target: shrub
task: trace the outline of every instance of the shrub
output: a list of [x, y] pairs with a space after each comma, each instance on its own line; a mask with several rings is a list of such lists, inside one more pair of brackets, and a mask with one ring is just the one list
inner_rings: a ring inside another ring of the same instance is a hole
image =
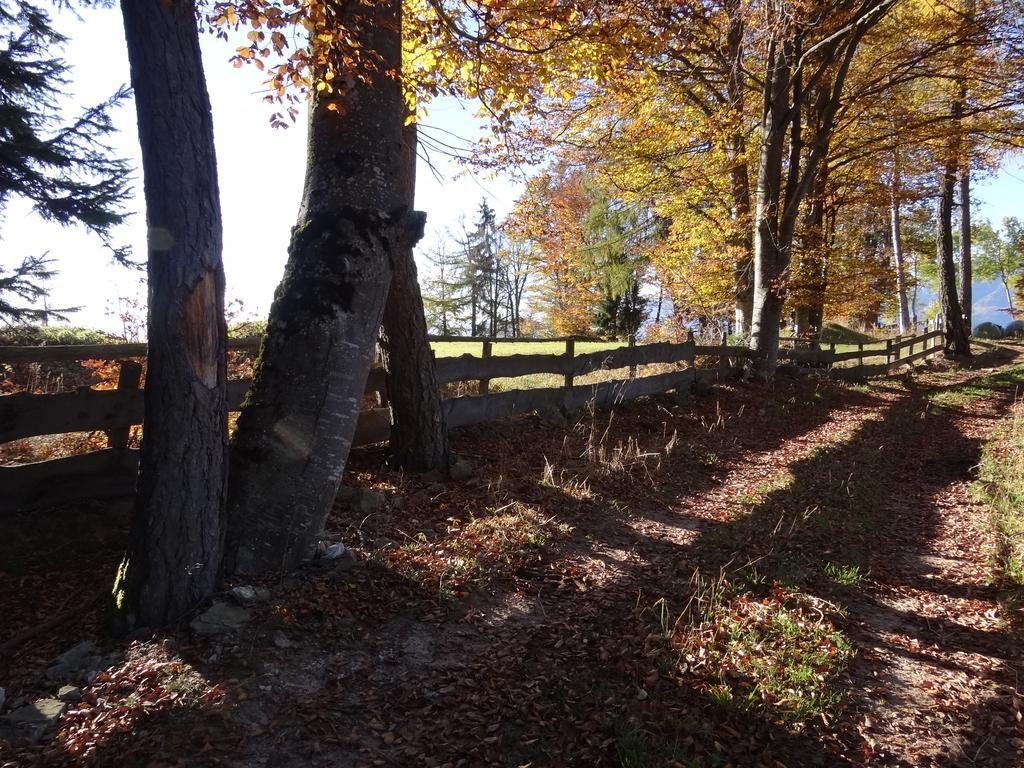
[[93, 344], [113, 342], [118, 341], [108, 333], [95, 329], [71, 326], [52, 326], [16, 325], [0, 329], [0, 345], [21, 346]]
[[998, 339], [1003, 337], [1004, 333], [1003, 328], [998, 324], [990, 322], [982, 322], [974, 328], [973, 335], [978, 338], [983, 339]]
[[1005, 336], [1009, 337], [1018, 338], [1024, 336], [1024, 321], [1020, 320], [1015, 320], [1006, 325], [1004, 332]]

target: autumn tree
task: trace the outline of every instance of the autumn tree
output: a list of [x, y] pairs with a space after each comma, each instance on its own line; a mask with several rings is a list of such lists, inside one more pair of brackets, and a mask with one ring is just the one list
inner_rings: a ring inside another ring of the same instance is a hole
[[1015, 295], [1021, 284], [1021, 279], [1024, 274], [1024, 224], [1016, 217], [1003, 218], [1001, 229], [997, 229], [987, 220], [974, 223], [972, 238], [976, 246], [974, 269], [976, 277], [982, 280], [998, 280], [1003, 288], [1007, 304], [1003, 311], [1007, 312], [1011, 318], [1016, 318], [1018, 311], [1015, 301]]
[[145, 409], [145, 436], [142, 444], [137, 495], [128, 550], [119, 569], [113, 592], [116, 625], [121, 629], [172, 624], [213, 593], [220, 583], [224, 537], [224, 507], [227, 461], [226, 344], [221, 219], [211, 112], [200, 54], [195, 5], [191, 1], [123, 0], [122, 7], [141, 144], [148, 231], [149, 320]]
[[[251, 389], [243, 405], [233, 447], [229, 502], [228, 556], [234, 572], [293, 568], [311, 555], [333, 503], [347, 459], [392, 277], [392, 255], [415, 240], [423, 221], [409, 206], [403, 125], [407, 112], [402, 90], [402, 9], [399, 0], [362, 5], [337, 1], [316, 5], [307, 21], [311, 28], [309, 76], [317, 84], [309, 107], [308, 162], [299, 219], [291, 238], [285, 275], [276, 292]], [[331, 44], [337, 37], [354, 42], [351, 50]], [[257, 28], [264, 22], [261, 8], [249, 22]], [[360, 55], [356, 65], [346, 57]]]

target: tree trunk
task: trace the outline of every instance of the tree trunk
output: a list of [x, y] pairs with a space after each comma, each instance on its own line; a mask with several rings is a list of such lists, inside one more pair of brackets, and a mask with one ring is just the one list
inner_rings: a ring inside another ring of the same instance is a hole
[[960, 220], [959, 233], [960, 255], [960, 302], [966, 325], [969, 331], [973, 327], [972, 320], [972, 284], [973, 278], [970, 200], [970, 181], [969, 158], [964, 158], [964, 166], [961, 170], [959, 184]]
[[[437, 382], [413, 252], [415, 241], [410, 238], [398, 245], [392, 264], [392, 279], [383, 318], [381, 346], [387, 377], [388, 395], [392, 410], [392, 423], [388, 453], [391, 464], [413, 472], [438, 471], [447, 472], [449, 464], [447, 428]], [[414, 123], [404, 130], [404, 192], [407, 209], [413, 210], [414, 199], [417, 132]]]
[[1016, 311], [1014, 307], [1014, 298], [1008, 278], [1004, 269], [1000, 267], [999, 272], [1000, 279], [1003, 285], [1008, 304], [1007, 308], [1012, 320], [1016, 315]]
[[[312, 554], [339, 486], [352, 441], [391, 280], [391, 257], [421, 221], [410, 209], [402, 186], [404, 98], [396, 74], [401, 68], [401, 0], [363, 5], [335, 1], [334, 14], [345, 21], [369, 62], [380, 56], [376, 69], [359, 78], [335, 77], [335, 91], [319, 90], [311, 103], [306, 177], [297, 226], [293, 229], [284, 279], [277, 289], [251, 389], [244, 402], [233, 447], [229, 502], [228, 561], [235, 573], [294, 568]], [[344, 73], [346, 65], [338, 61], [337, 70]]]
[[937, 257], [940, 310], [943, 316], [945, 325], [945, 346], [947, 351], [956, 355], [970, 355], [969, 333], [965, 327], [962, 311], [957, 293], [955, 266], [953, 256], [952, 212], [957, 171], [955, 151], [950, 156], [941, 175], [937, 216]]
[[[753, 244], [750, 218], [751, 210], [750, 182], [746, 154], [746, 136], [742, 129], [736, 128], [730, 134], [726, 144], [726, 154], [730, 167], [730, 214], [734, 231], [736, 256], [734, 268], [734, 302], [735, 334], [743, 340], [750, 338], [754, 299], [753, 256]], [[726, 5], [729, 22], [727, 44], [730, 66], [727, 88], [727, 98], [737, 124], [742, 124], [745, 88], [743, 67], [745, 18], [739, 2], [731, 0]]]
[[789, 102], [790, 71], [787, 53], [777, 40], [770, 47], [763, 90], [762, 134], [758, 162], [758, 174], [754, 218], [754, 288], [750, 346], [761, 357], [757, 365], [767, 373], [773, 373], [777, 362], [784, 291], [783, 283], [789, 255], [780, 244], [779, 220], [782, 197], [782, 162], [787, 124], [786, 115]]
[[194, 3], [186, 0], [171, 4], [158, 0], [121, 0], [141, 146], [148, 230], [148, 277], [149, 283], [148, 364], [144, 400], [145, 435], [142, 443], [139, 480], [129, 546], [114, 585], [114, 628], [122, 632], [134, 626], [160, 627], [179, 620], [215, 591], [220, 581], [224, 535], [224, 507], [227, 461], [226, 338], [221, 218], [211, 112], [201, 60]]
[[897, 287], [897, 321], [900, 334], [906, 334], [910, 329], [911, 324], [906, 285], [906, 273], [902, 243], [902, 239], [899, 202], [894, 193], [891, 199], [890, 210], [892, 247]]

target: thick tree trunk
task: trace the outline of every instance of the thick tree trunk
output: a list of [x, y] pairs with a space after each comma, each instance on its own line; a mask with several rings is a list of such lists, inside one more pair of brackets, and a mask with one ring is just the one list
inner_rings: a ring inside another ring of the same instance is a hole
[[956, 355], [970, 355], [969, 331], [966, 329], [957, 292], [955, 266], [953, 255], [952, 211], [957, 171], [955, 153], [952, 153], [941, 175], [937, 216], [937, 258], [939, 289], [939, 302], [945, 325], [945, 346], [947, 351]]
[[318, 91], [310, 107], [309, 146], [304, 191], [297, 224], [293, 231], [285, 274], [275, 296], [252, 387], [244, 403], [233, 446], [229, 501], [228, 564], [236, 573], [293, 568], [312, 554], [335, 497], [349, 453], [391, 279], [391, 257], [420, 221], [409, 208], [401, 182], [404, 167], [402, 132], [405, 109], [400, 83], [393, 74], [401, 69], [401, 0], [361, 5], [336, 1], [334, 11], [353, 30], [361, 49], [380, 57], [378, 68], [363, 78], [334, 78], [336, 91]]
[[897, 321], [900, 334], [906, 334], [910, 329], [911, 323], [906, 284], [906, 272], [902, 240], [899, 200], [894, 195], [891, 200], [890, 209], [890, 218], [892, 247], [897, 289]]
[[[414, 472], [437, 471], [447, 472], [449, 464], [447, 428], [437, 382], [413, 252], [415, 241], [410, 238], [400, 244], [394, 255], [392, 280], [383, 318], [381, 344], [393, 420], [389, 442], [389, 460], [395, 466]], [[404, 131], [405, 174], [403, 180], [407, 208], [412, 211], [414, 202], [416, 152], [416, 126], [411, 124]]]
[[[737, 129], [730, 134], [726, 144], [726, 154], [730, 167], [730, 193], [731, 197], [730, 214], [733, 225], [735, 241], [732, 245], [737, 254], [734, 269], [735, 334], [745, 341], [750, 338], [754, 299], [753, 280], [753, 244], [750, 218], [751, 210], [750, 182], [746, 154], [746, 138], [743, 131]], [[744, 16], [738, 2], [731, 2], [726, 5], [730, 21], [727, 38], [730, 67], [727, 89], [729, 103], [738, 124], [742, 119], [745, 89], [743, 63]]]
[[770, 48], [763, 91], [763, 105], [761, 142], [758, 160], [758, 173], [754, 217], [754, 288], [750, 346], [760, 357], [759, 366], [766, 373], [773, 373], [777, 362], [782, 308], [784, 299], [786, 271], [789, 259], [788, 244], [781, 243], [779, 222], [782, 199], [782, 163], [787, 125], [786, 113], [789, 103], [790, 71], [787, 53], [779, 42]]
[[122, 0], [122, 8], [139, 128], [147, 212], [149, 301], [148, 364], [145, 391], [145, 434], [142, 444], [139, 481], [129, 547], [114, 584], [114, 628], [123, 631], [135, 626], [159, 627], [177, 621], [215, 591], [221, 576], [227, 459], [226, 332], [223, 309], [222, 230], [211, 112], [201, 60], [194, 3], [186, 0], [171, 4], [158, 0]]
[[960, 291], [959, 295], [961, 307], [968, 330], [973, 327], [972, 318], [972, 283], [973, 279], [970, 198], [970, 171], [966, 164], [969, 160], [965, 159], [965, 167], [961, 170], [959, 184], [960, 222], [959, 231], [960, 259]]

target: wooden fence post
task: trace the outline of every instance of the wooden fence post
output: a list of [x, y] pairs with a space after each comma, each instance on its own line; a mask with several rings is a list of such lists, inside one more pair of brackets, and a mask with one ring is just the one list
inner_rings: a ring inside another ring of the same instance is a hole
[[568, 389], [572, 387], [574, 378], [572, 369], [574, 354], [574, 350], [575, 340], [571, 337], [566, 339], [565, 344], [565, 351], [564, 355], [567, 361], [567, 371], [564, 377], [564, 387]]
[[[629, 368], [628, 377], [631, 379], [636, 378], [637, 369], [637, 365], [630, 365]], [[628, 341], [628, 348], [631, 349], [635, 348], [636, 344], [636, 339], [634, 334], [630, 334]]]
[[892, 363], [893, 350], [892, 349], [893, 346], [892, 339], [886, 339], [886, 366]]
[[[141, 381], [142, 369], [142, 364], [133, 360], [122, 360], [119, 365], [119, 372], [116, 390], [123, 390], [138, 389]], [[127, 448], [130, 438], [131, 426], [126, 426], [106, 431], [108, 448]]]
[[[492, 355], [492, 341], [486, 339], [483, 343], [483, 348], [482, 359], [490, 359]], [[489, 389], [489, 379], [485, 378], [479, 380], [479, 394], [486, 395]]]

